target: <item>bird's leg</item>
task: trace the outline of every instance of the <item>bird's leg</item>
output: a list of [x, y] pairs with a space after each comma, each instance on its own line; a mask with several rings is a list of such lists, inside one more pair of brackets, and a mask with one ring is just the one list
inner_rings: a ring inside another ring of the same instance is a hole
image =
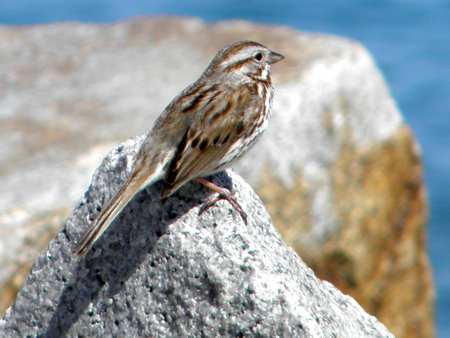
[[200, 209], [199, 214], [200, 215], [220, 200], [226, 200], [232, 205], [235, 210], [239, 212], [246, 226], [247, 224], [247, 215], [239, 204], [234, 197], [234, 192], [230, 192], [229, 190], [220, 187], [205, 179], [201, 177], [197, 177], [196, 180], [214, 191], [218, 193], [218, 196], [212, 198], [207, 201], [202, 205]]

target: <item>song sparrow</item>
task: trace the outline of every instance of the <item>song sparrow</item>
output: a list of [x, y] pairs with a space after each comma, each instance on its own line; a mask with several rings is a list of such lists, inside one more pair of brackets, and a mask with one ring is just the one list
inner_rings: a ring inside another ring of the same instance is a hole
[[90, 248], [137, 192], [161, 179], [165, 184], [160, 197], [169, 196], [190, 180], [195, 179], [219, 193], [218, 197], [205, 203], [200, 210], [200, 213], [220, 199], [227, 199], [247, 223], [247, 218], [245, 213], [229, 191], [217, 186], [203, 178], [220, 171], [248, 150], [266, 128], [271, 112], [273, 96], [270, 74], [270, 65], [283, 59], [283, 56], [270, 50], [258, 43], [250, 41], [241, 41], [225, 47], [219, 51], [201, 77], [177, 96], [165, 109], [156, 121], [151, 131], [144, 141], [136, 156], [135, 161], [130, 177], [117, 193], [104, 207], [85, 232], [74, 250], [80, 257], [84, 256]]

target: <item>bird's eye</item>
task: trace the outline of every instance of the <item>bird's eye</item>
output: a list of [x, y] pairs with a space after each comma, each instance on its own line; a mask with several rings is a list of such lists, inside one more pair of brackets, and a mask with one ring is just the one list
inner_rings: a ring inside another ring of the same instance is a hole
[[262, 60], [263, 57], [262, 53], [259, 52], [254, 55], [254, 60], [255, 58], [258, 62]]

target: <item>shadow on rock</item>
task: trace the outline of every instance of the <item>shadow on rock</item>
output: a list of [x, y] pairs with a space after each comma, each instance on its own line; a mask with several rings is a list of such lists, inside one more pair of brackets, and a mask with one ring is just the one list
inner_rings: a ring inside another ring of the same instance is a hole
[[[63, 290], [56, 309], [45, 332], [45, 337], [62, 337], [66, 335], [74, 323], [78, 321], [85, 310], [91, 318], [91, 324], [95, 323], [96, 319], [88, 308], [90, 304], [105, 309], [114, 301], [114, 297], [121, 292], [125, 284], [146, 259], [147, 255], [153, 251], [156, 243], [166, 232], [168, 226], [184, 215], [191, 209], [199, 205], [211, 196], [211, 191], [197, 182], [189, 182], [172, 196], [162, 199], [157, 198], [162, 187], [163, 183], [159, 181], [134, 197], [85, 256], [78, 261], [74, 259], [74, 264], [79, 264], [74, 268], [72, 281], [67, 284]], [[213, 176], [215, 183], [223, 187], [230, 189], [232, 185], [229, 177], [224, 173]]]

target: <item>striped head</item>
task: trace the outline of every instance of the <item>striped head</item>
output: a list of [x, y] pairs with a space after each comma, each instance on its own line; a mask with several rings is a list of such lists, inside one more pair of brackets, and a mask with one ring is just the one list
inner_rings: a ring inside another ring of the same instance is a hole
[[230, 77], [230, 81], [237, 78], [248, 77], [254, 80], [267, 82], [270, 78], [270, 65], [283, 59], [282, 55], [272, 51], [257, 42], [249, 41], [240, 41], [225, 47], [219, 51], [203, 75], [209, 77], [220, 76]]

